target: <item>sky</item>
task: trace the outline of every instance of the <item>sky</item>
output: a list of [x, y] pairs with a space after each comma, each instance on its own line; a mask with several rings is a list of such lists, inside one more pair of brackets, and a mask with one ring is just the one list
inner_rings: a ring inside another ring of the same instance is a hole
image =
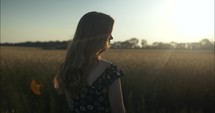
[[148, 43], [159, 42], [198, 42], [202, 39], [206, 38], [213, 41], [214, 39], [214, 0], [1, 0], [1, 43], [7, 42], [12, 43], [31, 41], [63, 41], [72, 39], [79, 20], [85, 13], [92, 11], [98, 11], [109, 15], [114, 18], [115, 22], [112, 34], [114, 38], [113, 42], [118, 41], [122, 41], [130, 39], [134, 37], [140, 39], [138, 40], [145, 39]]

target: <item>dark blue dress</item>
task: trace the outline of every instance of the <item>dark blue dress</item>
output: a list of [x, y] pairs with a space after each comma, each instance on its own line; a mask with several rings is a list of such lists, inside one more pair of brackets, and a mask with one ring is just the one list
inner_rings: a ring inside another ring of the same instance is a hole
[[66, 94], [68, 104], [70, 109], [71, 109], [71, 113], [111, 113], [110, 102], [109, 104], [108, 88], [116, 79], [120, 78], [124, 75], [123, 73], [116, 65], [112, 64], [104, 70], [102, 73], [94, 82], [91, 86], [86, 86], [82, 92], [81, 93], [81, 94], [72, 99], [69, 98], [69, 94], [68, 92], [64, 93]]

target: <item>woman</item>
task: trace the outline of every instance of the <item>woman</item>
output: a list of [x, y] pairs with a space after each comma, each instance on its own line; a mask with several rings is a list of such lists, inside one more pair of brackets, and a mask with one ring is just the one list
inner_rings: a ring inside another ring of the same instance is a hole
[[79, 22], [73, 39], [68, 49], [65, 60], [62, 64], [55, 78], [55, 88], [63, 91], [67, 99], [68, 105], [72, 112], [73, 113], [125, 113], [124, 103], [123, 101], [120, 78], [124, 75], [122, 71], [118, 69], [116, 65], [101, 58], [100, 54], [110, 47], [110, 40], [114, 38], [111, 36], [114, 20], [110, 16], [102, 13], [96, 12], [89, 12], [82, 17]]

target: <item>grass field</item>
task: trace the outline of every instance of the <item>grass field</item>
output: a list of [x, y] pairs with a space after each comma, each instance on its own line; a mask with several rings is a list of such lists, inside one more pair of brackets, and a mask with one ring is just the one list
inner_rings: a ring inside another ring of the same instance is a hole
[[[117, 64], [123, 71], [125, 75], [122, 79], [122, 85], [125, 104], [127, 113], [214, 113], [214, 75], [214, 51], [205, 51], [159, 50], [137, 50], [129, 49], [125, 50], [111, 49], [103, 53], [103, 57]], [[55, 113], [56, 111], [57, 95], [52, 85], [52, 79], [56, 72], [58, 67], [63, 60], [66, 50], [44, 50], [37, 48], [9, 47], [1, 47], [1, 83], [0, 81], [1, 89], [0, 98], [1, 104], [0, 108], [2, 113]], [[31, 81], [34, 80], [41, 85], [40, 90], [41, 94], [37, 95], [32, 92]]]

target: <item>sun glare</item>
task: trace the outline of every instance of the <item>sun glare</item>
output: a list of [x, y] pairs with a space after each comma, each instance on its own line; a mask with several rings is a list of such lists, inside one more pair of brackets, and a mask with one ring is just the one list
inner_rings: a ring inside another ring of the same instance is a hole
[[210, 35], [213, 33], [214, 29], [214, 11], [213, 0], [175, 0], [175, 2], [173, 5], [173, 9], [171, 15], [172, 24], [176, 32], [181, 35], [191, 37], [198, 37], [203, 36]]

